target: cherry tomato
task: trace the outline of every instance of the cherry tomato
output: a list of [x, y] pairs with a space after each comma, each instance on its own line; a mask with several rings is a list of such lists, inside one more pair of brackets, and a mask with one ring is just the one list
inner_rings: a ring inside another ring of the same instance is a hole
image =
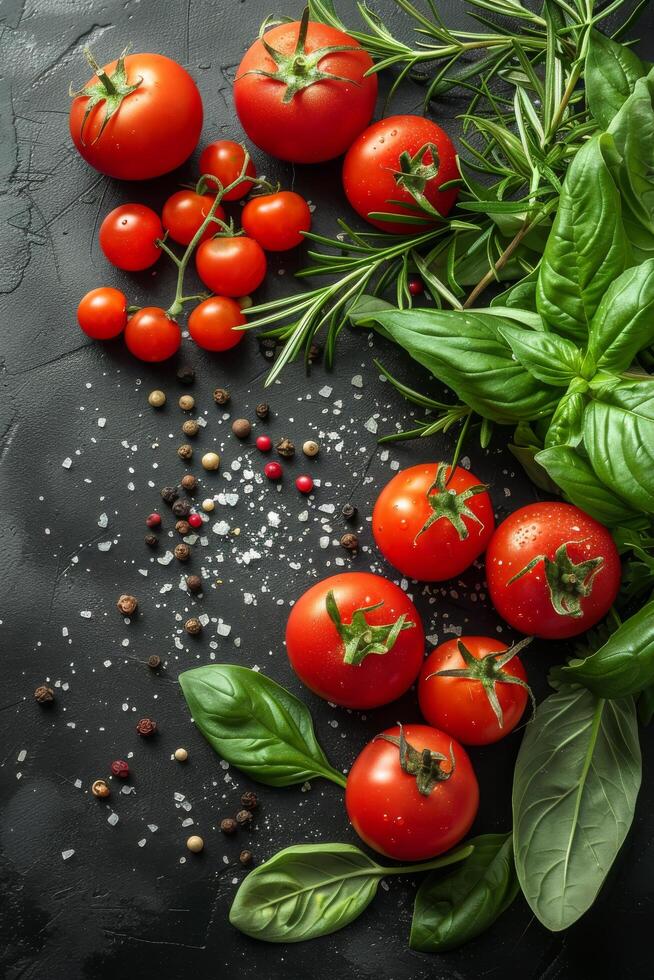
[[562, 639], [576, 635], [590, 628], [607, 614], [618, 593], [621, 571], [619, 555], [609, 531], [579, 508], [560, 502], [532, 504], [517, 510], [499, 526], [488, 546], [486, 572], [491, 599], [499, 614], [512, 626], [522, 632], [549, 639]]
[[[349, 202], [359, 215], [376, 227], [386, 231], [407, 235], [424, 231], [429, 225], [424, 223], [398, 223], [369, 217], [370, 212], [383, 212], [409, 216], [418, 214], [423, 218], [427, 217], [424, 212], [415, 212], [416, 200], [408, 189], [409, 180], [405, 180], [402, 175], [404, 161], [409, 172], [422, 178], [419, 188], [430, 206], [444, 216], [450, 212], [458, 196], [457, 188], [439, 191], [440, 185], [460, 177], [454, 146], [448, 135], [435, 123], [421, 116], [400, 115], [385, 118], [366, 129], [351, 146], [345, 158], [343, 169], [343, 186]], [[435, 146], [437, 159], [432, 156], [431, 146]], [[415, 175], [412, 181], [415, 187]]]
[[[208, 145], [204, 150], [200, 158], [199, 167], [201, 175], [211, 175], [217, 178], [224, 188], [236, 180], [242, 171], [246, 151], [242, 145], [230, 140], [219, 140]], [[253, 186], [251, 182], [245, 181], [224, 195], [222, 200], [230, 201], [240, 199], [249, 193]], [[245, 171], [247, 176], [256, 177], [256, 170], [254, 164], [250, 158]]]
[[[424, 860], [447, 851], [460, 841], [470, 829], [478, 809], [479, 793], [477, 781], [467, 753], [450, 735], [426, 725], [396, 726], [388, 729], [368, 744], [354, 762], [347, 779], [345, 801], [348, 816], [356, 832], [368, 846], [391, 858], [402, 861]], [[407, 756], [404, 766], [401, 761], [401, 743], [406, 740]], [[429, 750], [430, 756], [425, 759], [424, 750]]]
[[332, 576], [311, 587], [294, 605], [287, 624], [286, 635], [287, 652], [292, 666], [305, 685], [324, 699], [349, 708], [367, 709], [391, 702], [405, 692], [416, 678], [423, 659], [424, 633], [419, 615], [413, 603], [400, 588], [380, 576], [368, 573], [351, 572]]
[[[163, 226], [167, 231], [170, 238], [182, 245], [188, 245], [206, 218], [214, 201], [214, 197], [210, 195], [201, 195], [192, 190], [183, 189], [175, 193], [168, 198], [163, 207], [162, 216]], [[201, 242], [210, 238], [221, 228], [212, 221], [201, 237]], [[225, 212], [221, 206], [217, 205], [214, 212], [215, 217], [225, 221]]]
[[181, 341], [181, 332], [177, 323], [168, 317], [163, 309], [155, 307], [145, 307], [131, 316], [125, 329], [125, 343], [132, 354], [141, 360], [149, 362], [157, 362], [165, 360], [174, 355], [179, 348]]
[[112, 287], [100, 287], [90, 291], [83, 297], [78, 306], [77, 313], [78, 322], [83, 332], [94, 339], [105, 340], [118, 336], [123, 330], [127, 322], [127, 301], [125, 295], [120, 291]]
[[450, 479], [450, 467], [443, 463], [418, 465], [399, 472], [382, 490], [374, 507], [372, 525], [375, 541], [386, 559], [406, 576], [424, 581], [440, 581], [460, 575], [486, 548], [494, 529], [494, 519], [491, 501], [486, 489], [472, 473], [458, 466]]
[[283, 251], [293, 248], [302, 243], [304, 238], [301, 232], [311, 230], [311, 214], [306, 201], [299, 194], [289, 191], [282, 191], [277, 193], [255, 197], [249, 200], [243, 209], [242, 218], [242, 226], [247, 235], [254, 239], [267, 251]]
[[[265, 33], [265, 43], [279, 53], [275, 61], [260, 38], [253, 43], [240, 63], [234, 87], [235, 107], [243, 128], [256, 145], [274, 157], [299, 163], [315, 163], [341, 156], [372, 118], [377, 94], [377, 76], [365, 74], [374, 64], [365, 50], [327, 51], [333, 47], [360, 48], [357, 41], [343, 32], [320, 22], [295, 22], [280, 24]], [[341, 77], [330, 81], [329, 75]]]
[[245, 324], [246, 320], [239, 305], [230, 298], [219, 296], [215, 296], [207, 299], [194, 308], [188, 319], [188, 327], [191, 338], [202, 348], [212, 351], [225, 351], [237, 345], [244, 338], [244, 332], [232, 328]]
[[230, 297], [244, 296], [257, 289], [265, 278], [267, 266], [265, 254], [259, 244], [251, 238], [240, 237], [215, 238], [201, 244], [196, 251], [196, 266], [199, 277], [208, 288], [217, 294]]
[[[69, 119], [70, 132], [78, 152], [96, 170], [122, 180], [143, 180], [153, 178], [177, 168], [189, 157], [197, 144], [202, 126], [203, 114], [202, 103], [197, 86], [186, 70], [170, 59], [158, 54], [130, 54], [105, 66], [100, 77], [96, 74], [72, 101]], [[106, 78], [116, 94], [111, 101], [119, 100], [118, 106], [107, 120], [108, 104], [102, 97], [108, 93]]]
[[139, 204], [125, 204], [114, 209], [104, 218], [99, 231], [99, 244], [105, 256], [112, 265], [126, 271], [141, 271], [153, 265], [162, 255], [161, 249], [155, 244], [155, 240], [163, 238], [164, 230], [158, 215], [149, 207]]
[[[523, 714], [529, 695], [525, 670], [517, 654], [520, 643], [507, 655], [508, 647], [497, 639], [481, 636], [464, 636], [459, 639], [450, 639], [434, 649], [425, 662], [421, 671], [418, 694], [421, 712], [429, 724], [448, 733], [464, 744], [483, 745], [498, 741], [514, 729]], [[442, 676], [441, 671], [457, 671], [455, 676]]]

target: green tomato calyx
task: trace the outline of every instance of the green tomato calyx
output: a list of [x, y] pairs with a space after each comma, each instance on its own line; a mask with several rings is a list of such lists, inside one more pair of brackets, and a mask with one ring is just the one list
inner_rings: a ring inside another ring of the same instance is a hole
[[572, 562], [567, 550], [570, 544], [577, 544], [582, 542], [564, 542], [556, 551], [554, 561], [545, 555], [537, 555], [522, 569], [506, 583], [510, 585], [527, 574], [542, 561], [545, 568], [545, 576], [552, 605], [557, 614], [577, 618], [582, 617], [581, 600], [591, 595], [595, 577], [600, 571], [605, 563], [602, 555], [576, 564]]
[[353, 613], [350, 624], [343, 623], [335, 598], [333, 590], [329, 590], [325, 602], [327, 612], [335, 627], [344, 645], [343, 663], [359, 666], [369, 654], [384, 655], [391, 650], [403, 630], [415, 628], [415, 623], [407, 618], [407, 613], [402, 613], [394, 623], [382, 625], [371, 625], [366, 620], [366, 614], [384, 605], [383, 601], [370, 606], [358, 609]]
[[129, 49], [125, 47], [118, 59], [113, 73], [109, 75], [96, 61], [88, 47], [83, 51], [89, 64], [96, 76], [96, 80], [89, 82], [85, 87], [78, 91], [73, 90], [72, 83], [68, 90], [71, 98], [88, 98], [80, 130], [81, 143], [85, 146], [84, 131], [90, 114], [95, 107], [101, 103], [105, 104], [105, 112], [99, 132], [92, 142], [95, 143], [100, 139], [110, 119], [119, 109], [125, 97], [135, 91], [142, 83], [143, 79], [139, 76], [133, 84], [128, 83], [125, 65], [125, 58]]
[[[435, 144], [427, 141], [413, 156], [407, 150], [403, 151], [399, 157], [400, 170], [395, 172], [395, 180], [398, 187], [408, 191], [421, 209], [433, 217], [442, 219], [440, 212], [434, 208], [425, 195], [425, 191], [429, 183], [438, 177], [440, 166], [440, 162], [438, 150]], [[425, 162], [424, 158], [428, 152], [431, 157], [431, 162]]]
[[453, 774], [455, 770], [455, 761], [452, 743], [450, 743], [450, 769], [444, 770], [440, 764], [447, 761], [447, 757], [439, 753], [426, 748], [418, 752], [406, 739], [402, 724], [398, 723], [401, 735], [397, 736], [383, 734], [377, 735], [376, 739], [384, 740], [398, 747], [400, 765], [403, 772], [415, 777], [418, 791], [422, 796], [429, 796], [438, 783], [448, 780]]
[[471, 520], [479, 525], [483, 529], [484, 525], [473, 511], [468, 507], [467, 503], [472, 497], [487, 491], [487, 485], [481, 484], [472, 486], [458, 494], [454, 491], [448, 490], [446, 474], [448, 467], [446, 463], [438, 463], [436, 478], [427, 492], [427, 500], [433, 511], [414, 539], [414, 543], [436, 522], [442, 518], [448, 519], [459, 535], [460, 540], [466, 540], [469, 534], [464, 518]]

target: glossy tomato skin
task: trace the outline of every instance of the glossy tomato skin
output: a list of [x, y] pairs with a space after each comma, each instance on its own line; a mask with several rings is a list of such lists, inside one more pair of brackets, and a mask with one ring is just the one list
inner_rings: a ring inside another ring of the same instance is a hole
[[[400, 588], [380, 576], [369, 573], [349, 572], [330, 577], [309, 588], [293, 606], [286, 628], [286, 646], [291, 665], [304, 684], [322, 698], [348, 708], [367, 709], [391, 702], [404, 693], [415, 680], [423, 660], [424, 634], [420, 617], [412, 601]], [[368, 654], [359, 664], [344, 663], [344, 643], [326, 609], [326, 596], [332, 590], [343, 622], [349, 624], [356, 610], [381, 602], [383, 606], [367, 613], [365, 619], [371, 626], [393, 623], [402, 615], [415, 624], [413, 628], [403, 630], [386, 654]]]
[[[344, 77], [353, 81], [319, 81], [297, 92], [289, 103], [282, 102], [287, 87], [281, 82], [252, 72], [276, 72], [276, 64], [259, 39], [249, 48], [239, 66], [234, 87], [235, 107], [242, 125], [251, 140], [264, 151], [277, 158], [298, 163], [317, 163], [341, 156], [369, 122], [373, 114], [377, 92], [377, 75], [364, 76], [374, 62], [364, 50], [336, 52], [325, 56], [319, 63], [320, 71]], [[360, 47], [357, 41], [337, 29], [315, 22], [309, 22], [305, 50], [310, 53], [326, 46], [341, 45]], [[280, 52], [289, 55], [294, 51], [298, 40], [299, 21], [276, 26], [265, 33], [266, 42]]]
[[[458, 639], [451, 639], [440, 645], [429, 655], [421, 670], [418, 692], [421, 713], [429, 724], [446, 732], [465, 745], [486, 745], [498, 741], [514, 729], [524, 712], [528, 697], [527, 689], [510, 683], [496, 683], [495, 690], [502, 710], [503, 722], [501, 728], [480, 680], [466, 678], [429, 676], [441, 671], [465, 669], [466, 665], [458, 647]], [[489, 654], [504, 652], [509, 648], [497, 639], [481, 636], [461, 636], [461, 641], [475, 658], [480, 659]], [[519, 658], [515, 656], [503, 668], [503, 672], [526, 682], [526, 672]]]
[[167, 317], [163, 309], [155, 307], [145, 307], [132, 315], [128, 321], [125, 331], [125, 343], [132, 354], [141, 360], [148, 362], [158, 362], [168, 359], [176, 353], [181, 343], [181, 332], [176, 322]]
[[190, 335], [195, 342], [204, 349], [216, 352], [225, 351], [234, 347], [244, 338], [244, 332], [232, 328], [246, 324], [246, 319], [239, 305], [229, 297], [214, 296], [203, 301], [194, 308], [188, 319], [188, 327]]
[[[423, 581], [441, 581], [460, 575], [486, 548], [494, 530], [494, 518], [491, 500], [487, 492], [479, 493], [468, 500], [467, 505], [482, 524], [463, 517], [469, 535], [462, 541], [456, 529], [447, 518], [441, 518], [420, 535], [421, 530], [433, 512], [428, 500], [428, 492], [436, 477], [437, 467], [436, 463], [417, 465], [401, 471], [382, 489], [373, 510], [372, 529], [377, 546], [389, 562], [406, 576]], [[447, 488], [459, 494], [481, 483], [474, 475], [461, 467], [456, 467]], [[445, 473], [449, 479], [450, 471], [449, 466]]]
[[[578, 508], [563, 502], [547, 502], [528, 505], [514, 512], [499, 526], [487, 548], [486, 571], [490, 597], [500, 616], [516, 629], [524, 633], [548, 639], [562, 639], [577, 635], [593, 626], [607, 614], [618, 593], [621, 573], [619, 554], [609, 531]], [[511, 584], [509, 580], [519, 572], [536, 556], [544, 555], [553, 560], [558, 547], [567, 543], [569, 558], [576, 564], [600, 556], [604, 558], [603, 565], [593, 579], [591, 595], [580, 599], [581, 616], [561, 615], [554, 608], [547, 583], [544, 564], [541, 560], [532, 570]]]
[[[406, 725], [403, 730], [408, 742], [418, 751], [427, 748], [447, 757], [442, 769], [449, 771], [450, 746], [454, 752], [455, 770], [449, 779], [439, 782], [427, 797], [419, 793], [415, 777], [404, 772], [400, 767], [398, 747], [379, 738], [369, 743], [355, 760], [347, 779], [345, 801], [348, 816], [356, 832], [368, 846], [390, 858], [401, 861], [425, 860], [449, 850], [465, 836], [474, 821], [479, 803], [478, 783], [467, 753], [451, 736], [427, 725]], [[399, 726], [394, 726], [382, 734], [399, 737]]]
[[[245, 154], [244, 147], [240, 144], [230, 140], [219, 140], [210, 144], [204, 149], [200, 158], [199, 167], [201, 175], [211, 175], [216, 176], [224, 188], [236, 180], [242, 171]], [[252, 182], [245, 181], [224, 195], [223, 200], [231, 201], [239, 199], [248, 194], [252, 188]], [[249, 159], [245, 172], [247, 176], [256, 177], [256, 171], [253, 161]]]
[[311, 213], [307, 203], [299, 194], [289, 191], [281, 191], [274, 194], [258, 196], [249, 200], [243, 209], [242, 218], [242, 226], [247, 235], [255, 239], [266, 251], [286, 251], [299, 245], [305, 240], [301, 232], [311, 230]]
[[[101, 102], [92, 109], [82, 131], [82, 124], [88, 101], [86, 96], [75, 97], [71, 105], [69, 123], [71, 135], [79, 154], [96, 170], [122, 180], [147, 180], [179, 167], [192, 153], [199, 139], [203, 117], [202, 101], [197, 86], [186, 70], [166, 56], [144, 53], [125, 56], [125, 66], [128, 84], [133, 84], [141, 78], [141, 85], [125, 97], [100, 136], [100, 131], [105, 115], [105, 106]], [[109, 75], [114, 72], [117, 62], [104, 66]]]
[[[415, 200], [406, 188], [397, 183], [395, 173], [400, 171], [400, 155], [407, 150], [412, 158], [426, 143], [433, 143], [438, 151], [439, 170], [437, 175], [427, 183], [424, 193], [430, 204], [444, 216], [449, 214], [458, 197], [458, 188], [439, 191], [440, 184], [459, 178], [456, 150], [449, 136], [435, 123], [421, 116], [399, 115], [386, 118], [368, 127], [351, 146], [345, 158], [343, 168], [343, 186], [349, 202], [361, 217], [376, 227], [386, 231], [405, 235], [424, 232], [426, 225], [398, 223], [368, 218], [370, 212], [390, 212], [396, 214], [416, 214], [409, 208], [403, 208], [401, 204], [390, 204], [391, 199], [415, 206]], [[422, 159], [424, 165], [433, 163], [431, 152], [426, 151]]]
[[164, 233], [162, 223], [155, 211], [146, 206], [134, 203], [122, 205], [111, 211], [104, 219], [99, 230], [99, 244], [105, 256], [112, 265], [126, 271], [142, 271], [157, 262], [162, 253], [154, 241], [162, 238]]
[[99, 287], [87, 293], [79, 303], [77, 312], [78, 322], [83, 332], [94, 339], [101, 340], [106, 340], [114, 338], [122, 332], [127, 322], [127, 301], [125, 295], [120, 291], [112, 287]]
[[[172, 194], [165, 203], [162, 212], [162, 224], [171, 239], [184, 246], [188, 245], [210, 212], [215, 198], [210, 195], [201, 195], [192, 190], [184, 189]], [[219, 230], [219, 226], [212, 222], [202, 234], [200, 241], [205, 241], [210, 238]], [[214, 211], [215, 217], [221, 220], [225, 220], [225, 212], [221, 206], [217, 205]]]
[[205, 285], [216, 294], [229, 297], [237, 297], [244, 296], [256, 290], [266, 277], [267, 261], [261, 246], [254, 240], [245, 236], [226, 238], [215, 238], [201, 244], [197, 249], [195, 258], [198, 275]]

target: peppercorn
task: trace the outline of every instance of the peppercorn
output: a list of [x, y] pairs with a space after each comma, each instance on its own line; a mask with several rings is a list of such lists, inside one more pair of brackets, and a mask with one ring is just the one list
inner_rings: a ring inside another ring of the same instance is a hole
[[238, 830], [238, 825], [236, 821], [232, 818], [226, 818], [221, 821], [220, 825], [220, 829], [224, 834], [229, 835], [233, 835]]
[[260, 350], [264, 357], [271, 359], [273, 358], [278, 345], [276, 339], [264, 337], [259, 339], [259, 344]]
[[166, 402], [166, 397], [165, 393], [161, 390], [154, 390], [149, 393], [148, 398], [148, 402], [152, 407], [157, 408], [161, 408]]
[[181, 481], [182, 488], [188, 492], [194, 492], [197, 488], [198, 484], [198, 480], [194, 475], [190, 474], [185, 474]]
[[193, 835], [187, 839], [186, 845], [188, 850], [194, 853], [199, 853], [203, 850], [204, 846], [204, 842], [202, 838], [197, 835]]
[[270, 409], [269, 404], [264, 402], [257, 404], [255, 409], [255, 413], [259, 419], [264, 420], [268, 417]]
[[111, 769], [112, 775], [122, 779], [125, 779], [129, 777], [129, 766], [127, 762], [123, 760], [116, 760], [111, 763]]
[[192, 507], [192, 501], [187, 498], [180, 498], [173, 503], [172, 507], [172, 511], [175, 516], [181, 518], [187, 518], [191, 511]]
[[160, 668], [161, 664], [161, 660], [160, 656], [156, 655], [150, 655], [147, 662], [148, 667], [152, 670], [156, 670]]
[[165, 486], [160, 490], [160, 494], [165, 503], [172, 505], [177, 499], [179, 495], [176, 487], [169, 486]]
[[244, 439], [250, 435], [251, 431], [251, 424], [247, 419], [239, 418], [232, 423], [232, 431], [237, 438]]
[[190, 524], [185, 519], [181, 519], [176, 522], [175, 529], [182, 537], [186, 536], [190, 533], [191, 529]]
[[147, 516], [145, 523], [147, 527], [152, 528], [159, 527], [161, 524], [161, 517], [158, 513], [154, 512]]
[[119, 612], [126, 616], [131, 616], [136, 612], [138, 605], [138, 600], [133, 596], [127, 594], [123, 594], [118, 598], [116, 605]]
[[214, 500], [210, 498], [206, 498], [206, 499], [202, 501], [202, 508], [205, 512], [210, 513], [208, 512], [213, 512], [215, 508], [215, 504]]
[[320, 447], [318, 443], [313, 440], [308, 440], [303, 443], [302, 448], [303, 452], [307, 457], [312, 458], [316, 456], [319, 452]]
[[98, 798], [105, 798], [109, 796], [111, 791], [109, 786], [105, 780], [101, 779], [97, 779], [92, 784], [91, 791], [94, 796]]
[[197, 421], [192, 419], [188, 419], [183, 423], [182, 428], [182, 432], [186, 435], [190, 437], [194, 437], [198, 434], [200, 427]]
[[248, 309], [253, 306], [253, 300], [251, 296], [248, 295], [240, 297], [236, 300], [242, 311]]
[[189, 444], [182, 444], [177, 448], [177, 453], [180, 458], [184, 460], [190, 460], [193, 455], [193, 447]]
[[342, 508], [341, 513], [343, 518], [347, 520], [355, 520], [357, 516], [357, 508], [353, 504], [349, 503], [345, 503]]
[[277, 442], [275, 447], [278, 454], [285, 458], [292, 458], [295, 453], [295, 447], [293, 442], [285, 437]]
[[152, 548], [158, 547], [159, 543], [159, 540], [156, 534], [151, 533], [144, 536], [144, 541], [146, 545]]
[[223, 388], [216, 388], [213, 393], [213, 398], [216, 404], [221, 405], [221, 406], [227, 404], [230, 400], [230, 392]]
[[255, 442], [257, 449], [262, 452], [269, 452], [272, 447], [272, 442], [271, 438], [267, 435], [261, 435], [256, 438]]
[[182, 561], [187, 561], [191, 554], [191, 550], [188, 544], [184, 543], [180, 543], [175, 547], [174, 551], [174, 555], [177, 560]]
[[347, 532], [341, 537], [340, 542], [341, 546], [346, 550], [353, 552], [357, 550], [359, 546], [359, 540], [357, 535], [352, 532]]
[[186, 762], [188, 759], [188, 752], [185, 748], [181, 748], [176, 749], [174, 753], [174, 759], [179, 762]]
[[204, 454], [201, 461], [203, 467], [207, 470], [217, 470], [220, 465], [220, 456], [214, 452], [209, 452]]
[[308, 475], [304, 474], [297, 477], [295, 483], [297, 490], [305, 495], [311, 493], [314, 487], [314, 480]]
[[157, 723], [153, 720], [149, 718], [141, 718], [136, 726], [137, 733], [145, 737], [153, 735], [157, 730]]
[[281, 465], [276, 461], [271, 461], [264, 466], [264, 473], [268, 479], [275, 481], [281, 479], [283, 472]]
[[196, 635], [200, 633], [202, 629], [202, 625], [198, 618], [190, 618], [185, 622], [184, 627], [187, 633], [191, 635]]
[[41, 685], [34, 690], [34, 697], [37, 702], [41, 704], [46, 704], [54, 702], [54, 693], [53, 689], [45, 685]]
[[194, 594], [200, 593], [203, 589], [203, 582], [200, 576], [196, 575], [192, 575], [187, 577], [186, 582], [187, 587], [190, 592]]
[[253, 815], [251, 811], [246, 809], [241, 809], [243, 810], [238, 811], [235, 818], [237, 824], [241, 827], [245, 828], [249, 827], [253, 819]]
[[189, 395], [182, 395], [178, 401], [179, 408], [185, 411], [191, 411], [195, 406], [195, 400], [193, 396]]
[[409, 278], [407, 285], [409, 293], [413, 296], [421, 295], [424, 291], [424, 283], [421, 277], [417, 276], [414, 276]]
[[195, 380], [195, 370], [189, 365], [181, 365], [176, 372], [177, 379], [184, 384], [192, 384]]
[[249, 850], [242, 850], [239, 856], [239, 862], [244, 866], [248, 866], [252, 864], [253, 860], [253, 853]]
[[258, 796], [252, 791], [247, 791], [242, 794], [240, 802], [245, 810], [253, 811], [257, 809], [258, 805]]

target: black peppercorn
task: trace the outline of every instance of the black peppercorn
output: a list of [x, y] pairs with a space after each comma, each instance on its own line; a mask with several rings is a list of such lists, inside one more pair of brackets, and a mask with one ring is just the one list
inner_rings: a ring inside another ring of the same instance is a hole
[[191, 532], [191, 527], [189, 523], [185, 519], [181, 519], [176, 522], [175, 526], [175, 530], [183, 537], [187, 536]]
[[196, 635], [200, 633], [202, 629], [202, 626], [198, 618], [190, 618], [185, 622], [184, 627], [187, 633], [191, 635]]
[[181, 365], [176, 372], [178, 381], [184, 384], [192, 384], [195, 380], [195, 370], [189, 365]]
[[191, 512], [192, 506], [192, 501], [186, 498], [181, 498], [176, 500], [172, 505], [172, 511], [175, 516], [181, 518], [187, 518]]
[[269, 414], [270, 409], [268, 403], [263, 402], [256, 405], [255, 413], [259, 419], [263, 420], [267, 418]]
[[216, 388], [213, 393], [213, 398], [216, 404], [220, 405], [224, 405], [228, 403], [230, 399], [230, 392], [223, 388]]
[[238, 826], [245, 828], [249, 827], [253, 819], [253, 813], [249, 810], [243, 809], [237, 812], [235, 819]]
[[203, 582], [200, 576], [196, 575], [192, 575], [187, 577], [186, 582], [187, 587], [190, 592], [194, 594], [200, 593], [203, 589]]
[[159, 541], [157, 535], [150, 533], [144, 536], [144, 540], [145, 544], [149, 547], [154, 548], [158, 547]]
[[147, 663], [148, 667], [152, 670], [156, 670], [160, 668], [161, 664], [161, 658], [157, 655], [151, 655], [148, 659]]
[[190, 419], [184, 422], [182, 426], [182, 432], [189, 437], [195, 437], [198, 433], [200, 428], [199, 424], [196, 420]]
[[242, 794], [241, 799], [241, 804], [246, 810], [253, 811], [258, 807], [258, 800], [257, 795], [251, 791], [247, 791]]
[[45, 685], [41, 685], [34, 690], [34, 697], [37, 702], [41, 704], [48, 704], [54, 702], [54, 693], [53, 689]]
[[357, 535], [352, 532], [347, 532], [341, 537], [340, 542], [341, 546], [346, 550], [353, 552], [357, 550], [359, 546], [359, 540]]
[[253, 860], [253, 855], [251, 851], [246, 849], [241, 852], [239, 856], [239, 862], [244, 866], [248, 866], [252, 864]]
[[295, 444], [289, 439], [285, 437], [277, 442], [275, 447], [278, 454], [285, 458], [292, 458], [295, 453]]
[[145, 737], [155, 734], [157, 730], [157, 723], [153, 720], [149, 718], [141, 718], [136, 726], [137, 733]]
[[177, 453], [180, 458], [184, 460], [188, 460], [192, 458], [193, 454], [193, 447], [189, 444], [182, 444], [177, 448]]
[[343, 518], [347, 520], [355, 520], [357, 516], [357, 508], [353, 504], [349, 503], [345, 503], [342, 508], [341, 513]]
[[236, 821], [232, 818], [226, 818], [221, 821], [220, 825], [220, 829], [224, 834], [229, 835], [233, 835], [238, 830], [238, 825]]
[[191, 550], [188, 544], [184, 543], [180, 543], [175, 547], [174, 552], [175, 558], [180, 561], [186, 561], [190, 556]]
[[177, 499], [179, 495], [176, 487], [166, 486], [161, 489], [160, 493], [161, 497], [167, 504], [172, 505]]
[[181, 481], [182, 488], [188, 492], [194, 492], [197, 488], [198, 484], [198, 480], [194, 475], [190, 474], [185, 474]]
[[122, 594], [117, 601], [116, 605], [118, 610], [125, 616], [131, 616], [136, 612], [138, 605], [138, 600], [134, 596], [126, 594]]

